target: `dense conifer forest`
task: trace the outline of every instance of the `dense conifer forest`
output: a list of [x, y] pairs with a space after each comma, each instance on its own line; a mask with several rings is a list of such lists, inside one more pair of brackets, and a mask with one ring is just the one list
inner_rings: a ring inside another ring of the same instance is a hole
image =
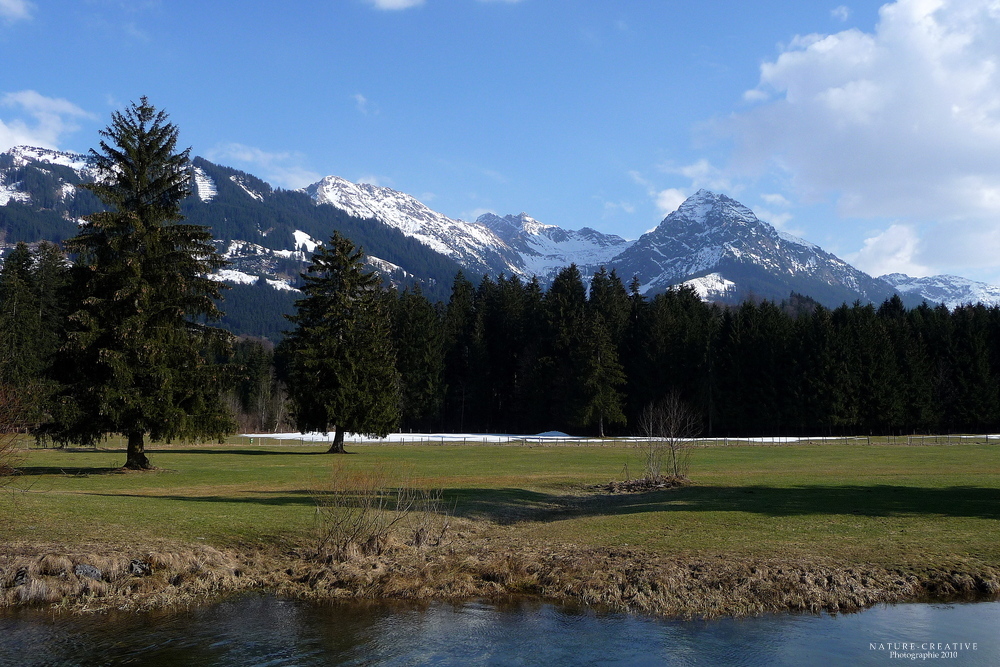
[[[736, 308], [703, 303], [691, 289], [674, 289], [648, 298], [605, 269], [585, 278], [573, 265], [563, 270], [548, 289], [516, 277], [484, 277], [475, 283], [459, 272], [445, 301], [430, 298], [416, 285], [400, 291], [385, 288], [398, 383], [399, 429], [416, 431], [533, 433], [557, 429], [575, 434], [633, 435], [644, 407], [675, 391], [700, 415], [703, 434], [712, 436], [894, 434], [950, 432], [995, 432], [1000, 429], [1000, 308], [969, 305], [950, 310], [925, 304], [908, 310], [897, 297], [877, 306], [857, 303], [829, 309], [795, 293], [781, 303], [748, 300]], [[7, 255], [0, 277], [0, 382], [34, 396], [34, 423], [46, 420], [45, 397], [57, 394], [58, 378], [51, 365], [66, 338], [67, 314], [74, 308], [70, 270], [56, 244], [20, 245]], [[263, 430], [290, 428], [281, 362], [275, 363], [274, 345], [292, 325], [280, 313], [294, 314], [298, 294], [257, 284], [228, 289], [221, 304], [231, 329], [242, 334], [233, 350], [215, 358], [229, 369], [225, 401], [242, 426]]]

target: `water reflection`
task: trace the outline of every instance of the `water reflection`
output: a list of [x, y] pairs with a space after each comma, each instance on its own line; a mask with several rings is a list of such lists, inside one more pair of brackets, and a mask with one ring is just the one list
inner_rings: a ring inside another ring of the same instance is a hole
[[387, 604], [309, 604], [262, 595], [241, 597], [185, 611], [87, 616], [56, 615], [38, 610], [16, 610], [0, 618], [0, 665], [108, 664], [113, 665], [466, 665], [740, 665], [875, 664], [896, 663], [912, 644], [914, 654], [929, 644], [966, 644], [948, 664], [1000, 664], [1000, 602], [955, 605], [912, 604], [877, 608], [850, 615], [789, 615], [693, 622], [669, 621], [526, 602], [502, 607], [473, 603], [456, 606], [436, 604], [421, 608]]

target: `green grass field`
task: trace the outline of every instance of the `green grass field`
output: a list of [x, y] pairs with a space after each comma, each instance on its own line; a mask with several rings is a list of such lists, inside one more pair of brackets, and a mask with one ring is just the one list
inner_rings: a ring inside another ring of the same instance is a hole
[[329, 483], [332, 467], [342, 460], [347, 467], [384, 465], [410, 478], [415, 486], [444, 489], [446, 503], [458, 516], [501, 524], [524, 539], [609, 548], [626, 545], [666, 555], [731, 555], [737, 557], [830, 559], [845, 563], [946, 567], [951, 563], [1000, 564], [1000, 445], [902, 446], [828, 445], [708, 448], [692, 452], [689, 487], [638, 494], [606, 494], [594, 486], [641, 472], [641, 452], [621, 447], [416, 446], [348, 446], [353, 454], [342, 457], [325, 455], [323, 446], [249, 445], [241, 438], [225, 445], [151, 446], [148, 451], [156, 472], [118, 473], [125, 451], [114, 443], [95, 451], [27, 449], [11, 488], [0, 496], [5, 539], [20, 542], [74, 545], [168, 541], [222, 546], [296, 542], [308, 539], [316, 520], [315, 495]]

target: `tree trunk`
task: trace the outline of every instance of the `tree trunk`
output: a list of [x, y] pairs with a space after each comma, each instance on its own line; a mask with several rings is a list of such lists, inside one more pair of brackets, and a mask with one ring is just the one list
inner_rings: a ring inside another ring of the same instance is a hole
[[128, 434], [127, 457], [124, 468], [132, 470], [147, 470], [152, 468], [150, 463], [144, 452], [144, 432], [133, 432]]
[[599, 437], [603, 439], [605, 436], [604, 432], [603, 417], [603, 413], [602, 413], [599, 418]]
[[343, 427], [339, 425], [335, 427], [335, 436], [327, 453], [345, 453], [344, 446], [344, 434], [345, 432]]

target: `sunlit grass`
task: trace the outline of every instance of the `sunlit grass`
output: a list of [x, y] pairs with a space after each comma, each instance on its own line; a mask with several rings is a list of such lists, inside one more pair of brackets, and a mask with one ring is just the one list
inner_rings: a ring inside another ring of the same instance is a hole
[[[968, 560], [1000, 565], [1000, 445], [876, 446], [832, 445], [696, 449], [691, 467], [692, 486], [646, 494], [608, 495], [594, 486], [641, 472], [641, 452], [621, 447], [553, 447], [414, 445], [354, 445], [345, 459], [347, 466], [389, 466], [416, 486], [444, 489], [446, 502], [460, 516], [491, 520], [527, 539], [586, 545], [639, 547], [663, 554], [726, 554], [772, 558], [819, 558], [861, 563], [939, 565]], [[14, 490], [1, 497], [6, 540], [75, 544], [167, 540], [217, 544], [295, 542], [306, 538], [315, 527], [315, 494], [328, 478], [336, 457], [324, 454], [324, 445], [248, 444], [244, 438], [222, 445], [152, 445], [147, 449], [157, 472], [116, 473], [126, 456], [120, 442], [95, 450], [28, 449]]]

